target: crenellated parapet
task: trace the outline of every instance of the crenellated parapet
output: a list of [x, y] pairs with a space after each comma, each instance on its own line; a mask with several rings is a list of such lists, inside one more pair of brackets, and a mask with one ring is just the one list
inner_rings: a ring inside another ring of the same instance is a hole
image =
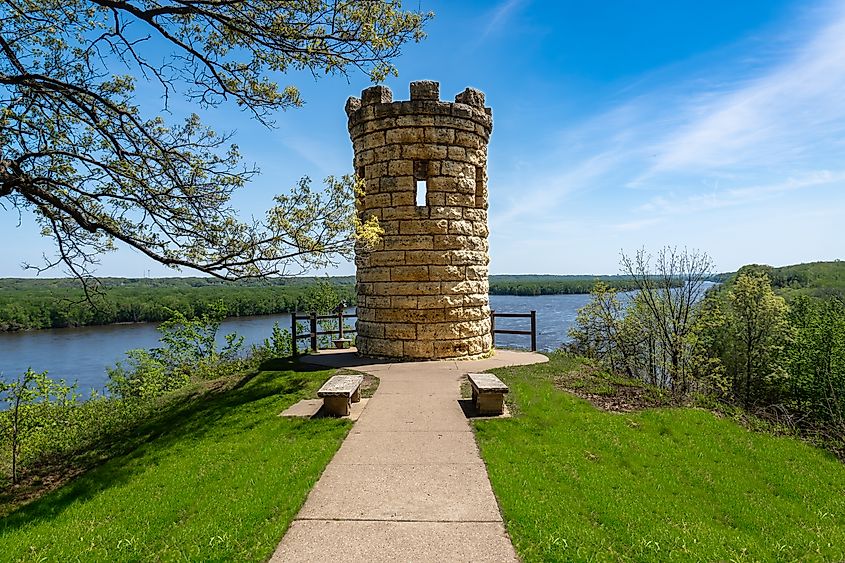
[[363, 355], [415, 359], [463, 358], [484, 355], [492, 349], [488, 291], [487, 146], [492, 129], [492, 111], [486, 107], [483, 92], [469, 88], [457, 95], [454, 102], [440, 102], [438, 82], [421, 81], [410, 84], [410, 101], [393, 101], [391, 89], [381, 85], [365, 89], [360, 98], [349, 98], [346, 105], [350, 136], [353, 142], [355, 171], [365, 184], [365, 195], [357, 204], [362, 217], [377, 216], [385, 233], [379, 246], [356, 255], [358, 306], [358, 349]]

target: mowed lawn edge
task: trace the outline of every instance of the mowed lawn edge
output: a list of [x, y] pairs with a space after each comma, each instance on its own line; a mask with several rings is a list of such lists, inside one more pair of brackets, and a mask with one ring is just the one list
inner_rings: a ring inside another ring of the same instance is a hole
[[523, 561], [637, 561], [676, 560], [791, 561], [800, 560], [837, 561], [845, 559], [845, 466], [833, 456], [796, 439], [755, 432], [705, 410], [689, 408], [660, 408], [631, 413], [613, 413], [599, 410], [586, 401], [553, 386], [556, 375], [579, 368], [582, 360], [553, 353], [548, 364], [492, 370], [509, 385], [513, 418], [474, 421], [475, 434], [512, 541]]
[[143, 430], [152, 436], [147, 443], [92, 470], [59, 489], [0, 519], [0, 554], [8, 561], [75, 560], [90, 561], [265, 560], [272, 554], [311, 489], [349, 431], [351, 423], [335, 419], [297, 419], [277, 416], [281, 411], [302, 398], [310, 397], [334, 370], [317, 370], [289, 362], [278, 362], [277, 371], [260, 371], [224, 392], [194, 397]]

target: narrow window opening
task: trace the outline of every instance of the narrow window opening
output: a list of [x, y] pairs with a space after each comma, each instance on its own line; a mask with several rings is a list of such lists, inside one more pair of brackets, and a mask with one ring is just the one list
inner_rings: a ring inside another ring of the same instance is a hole
[[416, 180], [416, 206], [427, 206], [427, 180]]
[[484, 171], [483, 167], [476, 167], [475, 174], [475, 203], [478, 208], [484, 207], [484, 201], [485, 197], [484, 190]]
[[413, 169], [415, 184], [415, 199], [417, 207], [423, 207], [428, 205], [427, 198], [427, 187], [428, 171], [429, 165], [428, 161], [415, 161]]

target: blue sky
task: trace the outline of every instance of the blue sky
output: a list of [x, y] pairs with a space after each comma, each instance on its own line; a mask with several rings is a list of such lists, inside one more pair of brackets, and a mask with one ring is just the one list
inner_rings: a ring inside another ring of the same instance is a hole
[[[484, 91], [494, 116], [489, 163], [491, 273], [617, 273], [620, 250], [655, 249], [667, 244], [692, 247], [709, 252], [722, 272], [753, 262], [777, 265], [844, 258], [845, 156], [845, 2], [733, 1], [635, 1], [599, 2], [507, 0], [499, 2], [418, 2], [421, 9], [435, 11], [425, 42], [407, 47], [397, 61], [400, 77], [386, 81], [397, 99], [407, 99], [409, 80], [439, 79], [444, 100], [472, 85]], [[345, 100], [369, 84], [362, 75], [314, 79], [309, 75], [286, 75], [279, 82], [300, 86], [306, 106], [277, 115], [277, 129], [267, 130], [230, 106], [202, 115], [219, 129], [234, 130], [245, 159], [260, 166], [263, 175], [235, 198], [242, 213], [260, 215], [275, 194], [289, 188], [304, 174], [316, 180], [351, 170], [352, 152], [346, 129]], [[40, 238], [31, 218], [0, 210], [0, 276], [28, 275], [19, 265], [53, 251], [48, 240]], [[102, 258], [100, 275], [180, 275], [124, 249]], [[352, 274], [355, 267], [344, 263], [330, 273]], [[150, 97], [144, 108], [154, 111], [159, 100]], [[174, 112], [192, 110], [180, 103]]]

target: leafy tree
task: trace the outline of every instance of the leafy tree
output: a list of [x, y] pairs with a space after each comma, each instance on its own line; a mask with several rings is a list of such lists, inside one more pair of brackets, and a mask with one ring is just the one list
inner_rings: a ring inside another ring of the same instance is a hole
[[[6, 0], [0, 4], [0, 204], [35, 214], [44, 235], [54, 239], [58, 255], [44, 265], [45, 269], [62, 263], [83, 280], [99, 255], [121, 243], [171, 267], [189, 267], [218, 277], [235, 278], [290, 273], [294, 270], [327, 264], [336, 253], [349, 253], [354, 232], [368, 241], [378, 230], [372, 218], [360, 226], [354, 212], [354, 177], [328, 178], [325, 190], [313, 191], [307, 177], [287, 195], [278, 195], [264, 222], [239, 220], [230, 204], [232, 193], [253, 178], [258, 170], [244, 166], [232, 136], [204, 126], [195, 113], [176, 123], [167, 119], [177, 109], [170, 101], [179, 94], [202, 110], [232, 102], [251, 117], [270, 127], [274, 112], [301, 105], [300, 92], [293, 86], [278, 86], [279, 73], [305, 70], [315, 76], [361, 70], [377, 81], [396, 71], [391, 62], [406, 42], [423, 38], [422, 26], [431, 15], [402, 10], [400, 0], [318, 0], [306, 2], [286, 0]], [[163, 109], [154, 112], [137, 104], [137, 81], [147, 82], [162, 95]]]
[[[333, 284], [330, 277], [317, 280], [307, 291], [304, 297], [303, 302], [306, 311], [310, 313], [315, 312], [322, 315], [333, 314], [344, 301], [339, 292], [337, 287]], [[333, 331], [338, 331], [339, 320], [333, 319], [323, 319], [319, 321], [319, 329], [326, 332]], [[320, 335], [318, 344], [322, 347], [328, 347], [332, 339], [330, 335]], [[307, 331], [310, 329], [302, 326], [302, 330]], [[345, 329], [349, 327], [344, 326]]]
[[689, 338], [696, 320], [697, 304], [705, 294], [705, 283], [709, 280], [713, 266], [712, 259], [704, 252], [673, 247], [665, 247], [658, 252], [653, 262], [653, 257], [642, 249], [632, 256], [621, 253], [621, 271], [634, 281], [643, 310], [649, 316], [648, 320], [659, 342], [659, 349], [654, 352], [663, 359], [661, 368], [663, 372], [662, 378], [668, 380], [672, 389], [684, 394], [689, 390], [690, 378], [690, 359]]
[[617, 290], [600, 281], [596, 283], [591, 294], [592, 300], [578, 311], [575, 327], [569, 332], [577, 351], [589, 357], [598, 359], [609, 369], [660, 387], [672, 387], [672, 381], [666, 362], [655, 321], [641, 293], [620, 299]]
[[784, 299], [773, 292], [768, 276], [764, 273], [750, 274], [741, 273], [727, 293], [726, 331], [734, 341], [733, 352], [734, 393], [739, 398], [741, 388], [744, 406], [750, 408], [755, 389], [759, 394], [765, 386], [778, 383], [786, 377], [782, 361], [782, 354], [790, 333], [788, 318], [788, 307]]
[[589, 303], [578, 310], [574, 327], [570, 329], [569, 334], [578, 350], [588, 357], [599, 359], [606, 363], [612, 371], [617, 371], [625, 361], [622, 359], [624, 346], [621, 337], [622, 320], [625, 313], [624, 307], [617, 295], [616, 289], [610, 287], [605, 283], [600, 281], [595, 283], [591, 293], [591, 299]]
[[0, 401], [6, 403], [5, 413], [0, 410], [0, 430], [4, 439], [8, 444], [10, 454], [12, 483], [18, 483], [18, 469], [21, 453], [28, 445], [28, 441], [42, 426], [59, 423], [54, 417], [65, 411], [67, 406], [74, 403], [78, 398], [75, 385], [67, 386], [63, 380], [56, 381], [49, 379], [46, 372], [35, 372], [30, 368], [14, 381], [5, 383], [0, 379]]
[[263, 348], [271, 358], [285, 358], [292, 356], [292, 349], [291, 334], [289, 330], [280, 328], [278, 322], [275, 322], [272, 329], [271, 338], [263, 340]]
[[337, 289], [328, 278], [319, 279], [306, 291], [303, 302], [306, 311], [321, 314], [326, 314], [334, 312], [342, 300]]
[[126, 352], [126, 360], [106, 369], [109, 379], [107, 387], [111, 395], [124, 399], [150, 399], [180, 388], [189, 382], [189, 377], [186, 372], [169, 369], [155, 354], [143, 349], [134, 349]]
[[815, 419], [838, 423], [845, 437], [845, 301], [840, 298], [820, 299], [801, 295], [790, 303], [789, 320], [793, 330], [793, 337], [787, 348], [790, 397], [797, 411], [811, 414]]
[[189, 319], [179, 311], [171, 311], [171, 317], [157, 328], [162, 346], [151, 350], [136, 349], [127, 352], [127, 361], [107, 369], [110, 381], [108, 385], [110, 392], [122, 398], [152, 398], [186, 385], [192, 375], [199, 375], [207, 380], [235, 370], [240, 366], [236, 360], [243, 343], [243, 338], [233, 333], [225, 336], [226, 344], [218, 350], [216, 339], [219, 328], [226, 315], [226, 306], [220, 301], [211, 305], [209, 309], [197, 318]]

